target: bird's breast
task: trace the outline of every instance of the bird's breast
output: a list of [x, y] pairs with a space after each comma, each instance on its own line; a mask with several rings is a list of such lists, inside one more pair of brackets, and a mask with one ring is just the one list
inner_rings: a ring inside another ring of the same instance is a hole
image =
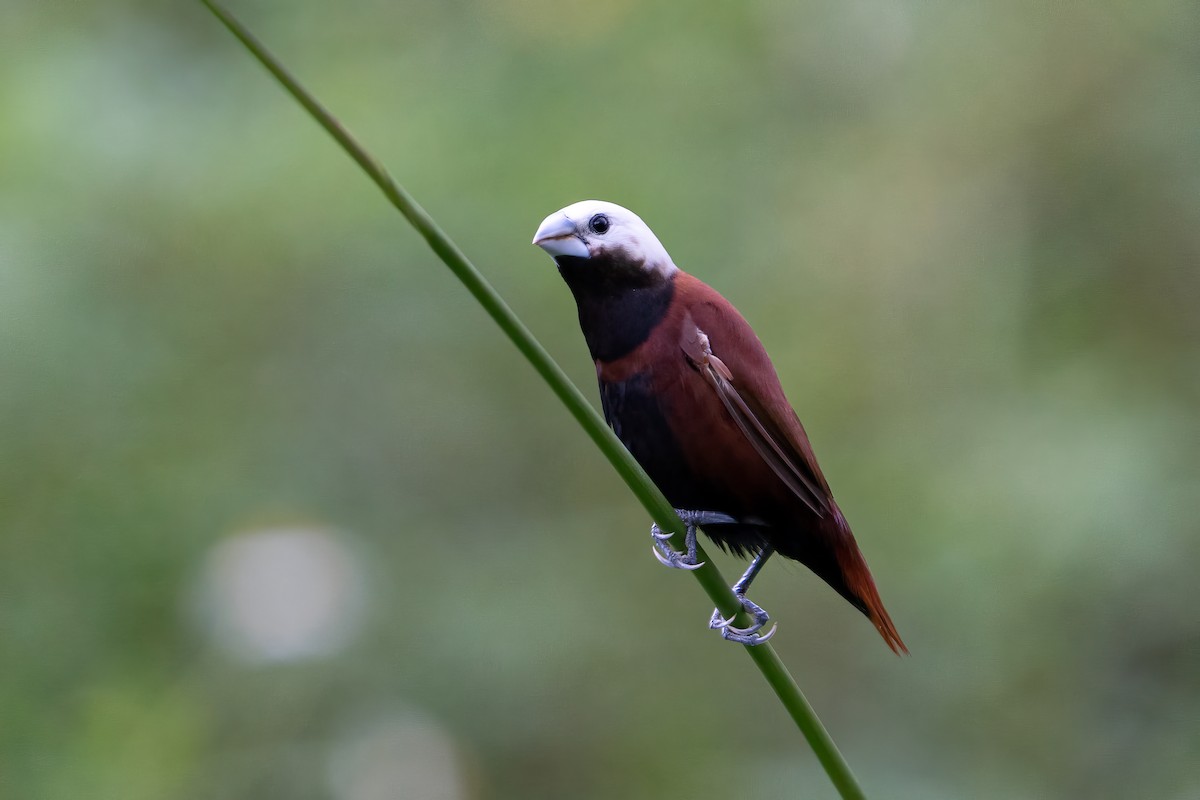
[[686, 460], [684, 450], [667, 418], [670, 411], [667, 399], [656, 390], [651, 372], [647, 370], [630, 374], [620, 379], [607, 380], [601, 375], [599, 384], [602, 408], [607, 422], [631, 454], [675, 506], [684, 507], [693, 498], [696, 483]]

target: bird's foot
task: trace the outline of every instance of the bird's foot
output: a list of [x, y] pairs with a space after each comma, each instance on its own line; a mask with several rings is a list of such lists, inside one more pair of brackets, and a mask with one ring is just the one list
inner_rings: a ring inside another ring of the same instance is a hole
[[772, 638], [777, 629], [777, 625], [773, 625], [767, 633], [762, 635], [758, 633], [770, 620], [769, 614], [762, 608], [749, 599], [744, 594], [738, 593], [736, 595], [743, 608], [754, 620], [752, 624], [745, 628], [739, 628], [731, 625], [735, 617], [725, 618], [719, 609], [715, 609], [709, 623], [709, 629], [720, 630], [723, 639], [741, 644], [751, 646], [762, 644]]
[[663, 533], [657, 524], [653, 524], [651, 530], [653, 545], [652, 551], [659, 562], [668, 567], [692, 571], [700, 568], [705, 562], [698, 562], [694, 534], [694, 526], [689, 526], [686, 542], [688, 546], [686, 553], [682, 553], [674, 549], [667, 541], [675, 534], [669, 532]]
[[697, 526], [708, 524], [725, 524], [737, 522], [734, 518], [718, 512], [696, 511], [676, 509], [676, 513], [686, 525], [685, 553], [678, 552], [667, 542], [674, 534], [670, 532], [663, 532], [656, 523], [652, 525], [651, 534], [654, 546], [652, 552], [661, 563], [668, 567], [692, 571], [701, 568], [705, 562], [698, 562], [696, 535]]

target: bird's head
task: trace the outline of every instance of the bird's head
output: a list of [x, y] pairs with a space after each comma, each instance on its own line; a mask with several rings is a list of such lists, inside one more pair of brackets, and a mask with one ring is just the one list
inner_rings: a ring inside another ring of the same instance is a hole
[[595, 200], [584, 200], [566, 207], [546, 217], [537, 230], [533, 242], [552, 256], [561, 267], [571, 264], [586, 269], [586, 265], [572, 260], [607, 261], [606, 265], [597, 264], [596, 268], [615, 267], [630, 270], [644, 277], [653, 276], [668, 278], [677, 270], [669, 255], [649, 227], [634, 212], [612, 203]]

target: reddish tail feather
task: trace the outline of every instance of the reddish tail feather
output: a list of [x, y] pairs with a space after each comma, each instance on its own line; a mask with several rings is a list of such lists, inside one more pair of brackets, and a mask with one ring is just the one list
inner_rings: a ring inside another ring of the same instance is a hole
[[875, 626], [889, 647], [897, 654], [908, 654], [908, 650], [902, 640], [883, 603], [866, 562], [854, 541], [850, 539], [837, 549], [837, 559], [846, 587], [861, 603], [860, 607]]

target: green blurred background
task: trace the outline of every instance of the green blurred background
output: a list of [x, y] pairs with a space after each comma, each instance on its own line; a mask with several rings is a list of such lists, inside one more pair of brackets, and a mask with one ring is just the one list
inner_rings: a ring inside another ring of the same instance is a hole
[[[974, 4], [847, 0], [690, 4], [525, 0], [318, 3], [274, 1], [232, 6], [419, 198], [480, 266], [591, 399], [595, 384], [569, 293], [530, 236], [545, 214], [587, 196], [616, 201], [642, 214], [681, 265], [718, 288], [756, 325], [810, 434], [912, 656], [893, 658], [867, 621], [798, 565], [772, 564], [754, 592], [781, 624], [775, 642], [873, 798], [1200, 798], [1200, 772], [1200, 19], [1194, 1]], [[336, 799], [833, 797], [832, 787], [745, 655], [705, 630], [710, 605], [690, 578], [663, 570], [650, 555], [646, 514], [491, 321], [342, 153], [196, 3], [6, 1], [0, 13], [0, 788], [3, 798], [332, 798]]]

